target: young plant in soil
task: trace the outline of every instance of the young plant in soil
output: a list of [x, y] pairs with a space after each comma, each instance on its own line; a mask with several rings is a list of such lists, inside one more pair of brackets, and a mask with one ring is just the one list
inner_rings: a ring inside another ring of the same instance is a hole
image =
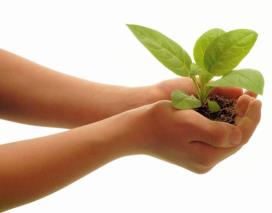
[[262, 75], [259, 71], [252, 69], [245, 69], [233, 70], [249, 52], [257, 39], [257, 33], [248, 29], [238, 29], [227, 32], [217, 28], [211, 29], [199, 37], [195, 44], [193, 52], [195, 62], [194, 64], [186, 51], [174, 41], [157, 31], [149, 28], [137, 25], [128, 25], [129, 28], [140, 42], [165, 66], [179, 76], [183, 76], [191, 78], [196, 90], [196, 96], [189, 95], [182, 91], [176, 90], [171, 93], [172, 104], [175, 109], [194, 109], [203, 115], [213, 120], [223, 121], [234, 124], [236, 115], [235, 108], [235, 100], [220, 96], [211, 94], [211, 90], [215, 87], [236, 87], [243, 88], [258, 94], [263, 94], [264, 80]]

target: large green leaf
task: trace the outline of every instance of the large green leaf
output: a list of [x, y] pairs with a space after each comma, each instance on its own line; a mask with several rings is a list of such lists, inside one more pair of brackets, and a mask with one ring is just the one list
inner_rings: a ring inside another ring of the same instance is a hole
[[194, 49], [194, 57], [195, 61], [198, 65], [204, 69], [205, 69], [204, 56], [206, 50], [211, 43], [218, 37], [224, 34], [225, 32], [224, 30], [217, 28], [213, 28], [215, 29], [211, 29], [199, 37], [195, 44]]
[[254, 44], [257, 38], [257, 33], [251, 30], [245, 29], [237, 29], [239, 30], [234, 30], [226, 33], [220, 36], [213, 41], [208, 47], [206, 51], [204, 56], [205, 66], [208, 71], [214, 75], [224, 75], [233, 70], [248, 53]]
[[159, 61], [169, 69], [178, 75], [183, 76], [190, 76], [190, 66], [192, 62], [190, 57], [182, 47], [181, 47], [174, 41], [157, 31], [149, 28], [137, 25], [133, 25], [129, 24], [128, 27], [142, 44], [156, 57]]
[[264, 80], [263, 76], [262, 75], [259, 71], [251, 69], [243, 69], [239, 70], [233, 71], [221, 78], [221, 79], [208, 83], [208, 86], [215, 87], [238, 87], [243, 88], [256, 93], [259, 94], [263, 94]]
[[171, 93], [172, 105], [177, 109], [190, 109], [197, 108], [201, 106], [201, 102], [196, 97], [187, 95], [187, 94], [181, 91], [177, 90], [176, 90]]

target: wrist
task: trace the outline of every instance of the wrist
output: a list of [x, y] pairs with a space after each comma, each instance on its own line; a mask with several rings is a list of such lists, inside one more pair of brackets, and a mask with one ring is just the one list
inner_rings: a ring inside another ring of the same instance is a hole
[[149, 106], [143, 106], [138, 108], [130, 110], [111, 117], [102, 121], [104, 124], [104, 128], [107, 134], [101, 137], [106, 137], [105, 140], [113, 144], [111, 147], [115, 147], [119, 157], [137, 154], [141, 154], [145, 153], [148, 138], [147, 136], [150, 129], [148, 124], [149, 122], [147, 114], [148, 114], [148, 110]]
[[147, 86], [130, 88], [127, 90], [126, 99], [123, 101], [127, 103], [127, 110], [143, 106], [144, 105], [150, 104], [162, 99], [164, 97], [160, 90], [160, 88], [156, 85], [150, 85], [152, 86]]

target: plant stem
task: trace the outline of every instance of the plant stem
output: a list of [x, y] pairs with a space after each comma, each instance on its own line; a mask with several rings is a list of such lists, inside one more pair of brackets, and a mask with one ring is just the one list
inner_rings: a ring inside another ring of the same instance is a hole
[[194, 76], [191, 77], [192, 79], [197, 92], [197, 95], [199, 99], [201, 102], [201, 104], [203, 104], [202, 95], [202, 91], [198, 82], [197, 81], [196, 77]]
[[207, 85], [207, 84], [202, 78], [203, 76], [201, 75], [199, 76], [200, 80], [201, 96], [201, 104], [204, 105], [207, 103], [208, 95], [209, 97], [210, 91], [211, 90]]
[[210, 88], [205, 85], [204, 91], [205, 91], [204, 95], [203, 99], [204, 97], [204, 105], [206, 103], [211, 90], [211, 88]]

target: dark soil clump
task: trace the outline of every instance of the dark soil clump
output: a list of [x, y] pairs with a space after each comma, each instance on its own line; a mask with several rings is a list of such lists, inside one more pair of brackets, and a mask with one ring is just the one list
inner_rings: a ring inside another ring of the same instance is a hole
[[204, 116], [212, 120], [226, 122], [231, 124], [235, 124], [236, 111], [235, 110], [236, 101], [234, 99], [230, 99], [222, 96], [216, 95], [211, 95], [209, 98], [209, 99], [217, 102], [221, 108], [220, 111], [216, 112], [210, 112], [207, 105], [206, 103], [203, 107], [201, 107], [195, 110]]

